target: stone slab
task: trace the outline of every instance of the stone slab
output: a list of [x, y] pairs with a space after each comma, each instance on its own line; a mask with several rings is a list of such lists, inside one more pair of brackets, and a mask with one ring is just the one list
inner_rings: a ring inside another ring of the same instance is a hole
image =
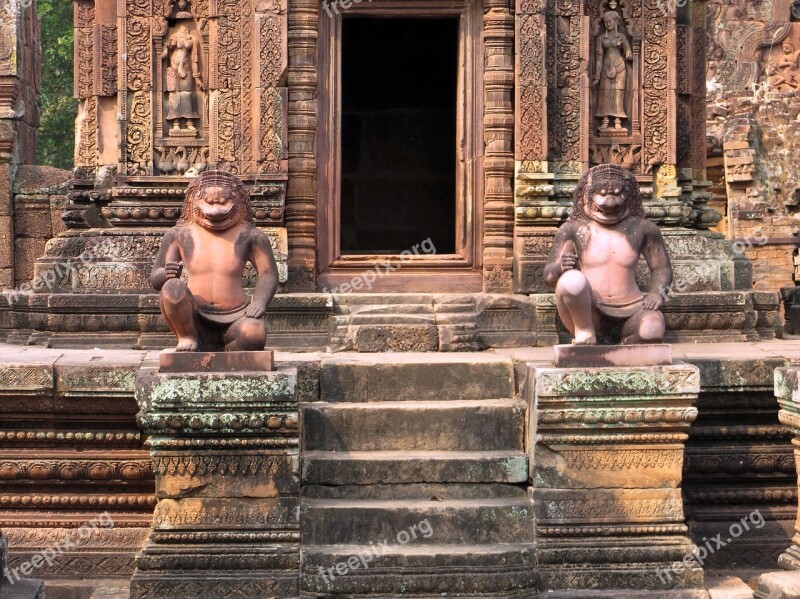
[[460, 355], [451, 358], [446, 354], [388, 354], [389, 358], [371, 354], [366, 356], [350, 357], [332, 357], [322, 361], [320, 378], [324, 402], [339, 402], [421, 401], [474, 400], [509, 398], [515, 396], [513, 361], [508, 358], [480, 354]]
[[159, 372], [164, 373], [222, 372], [249, 372], [274, 371], [274, 350], [254, 351], [219, 352], [177, 352], [173, 349], [162, 351], [159, 361], [160, 367]]
[[781, 571], [766, 573], [760, 576], [754, 597], [756, 599], [796, 599], [800, 598], [800, 571]]
[[753, 591], [742, 579], [735, 576], [706, 576], [705, 580], [710, 599], [753, 599]]
[[302, 458], [302, 476], [304, 484], [326, 485], [359, 484], [457, 483], [468, 483], [474, 481], [508, 483], [525, 483], [528, 479], [528, 457], [523, 451], [473, 452], [442, 451], [438, 452], [405, 451], [326, 452], [305, 452]]
[[640, 345], [555, 345], [554, 350], [556, 367], [629, 367], [663, 365], [672, 365], [672, 346], [668, 344], [647, 344]]

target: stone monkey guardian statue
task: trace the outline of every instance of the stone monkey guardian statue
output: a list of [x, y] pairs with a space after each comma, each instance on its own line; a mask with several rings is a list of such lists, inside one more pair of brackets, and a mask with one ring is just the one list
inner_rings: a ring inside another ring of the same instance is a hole
[[[177, 351], [259, 351], [264, 349], [266, 341], [266, 326], [262, 318], [278, 287], [278, 271], [268, 236], [254, 225], [248, 193], [239, 179], [223, 171], [209, 170], [196, 177], [186, 189], [183, 213], [177, 224], [165, 234], [151, 274], [151, 284], [160, 294], [160, 307], [169, 327], [178, 338]], [[249, 260], [259, 274], [251, 302], [242, 287], [243, 272]], [[188, 284], [179, 278], [185, 265], [189, 273]]]
[[[664, 241], [657, 225], [645, 219], [638, 182], [630, 171], [618, 165], [600, 165], [589, 170], [580, 180], [575, 193], [572, 214], [557, 232], [545, 269], [545, 280], [555, 288], [558, 313], [565, 326], [573, 333], [575, 344], [618, 343], [628, 344], [659, 343], [663, 338], [666, 329], [664, 316], [659, 310], [663, 303], [662, 292], [672, 283], [672, 268]], [[636, 282], [636, 270], [640, 255], [644, 257], [652, 272], [648, 292], [642, 292]]]

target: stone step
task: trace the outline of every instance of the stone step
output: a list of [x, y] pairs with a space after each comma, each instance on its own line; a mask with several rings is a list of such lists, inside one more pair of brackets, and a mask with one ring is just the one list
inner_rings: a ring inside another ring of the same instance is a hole
[[385, 402], [367, 405], [359, 403], [342, 403], [334, 404], [319, 402], [302, 404], [303, 451], [481, 451], [524, 450], [523, 437], [525, 417], [525, 405], [521, 400], [505, 399], [480, 401], [416, 402], [409, 401]]
[[316, 485], [307, 485], [303, 487], [303, 498], [311, 499], [366, 500], [381, 500], [386, 498], [435, 500], [446, 499], [521, 498], [526, 493], [517, 485], [503, 484], [439, 483], [428, 483], [406, 484], [394, 484], [342, 485], [338, 486]]
[[516, 396], [513, 362], [508, 358], [493, 356], [432, 354], [421, 354], [395, 355], [372, 355], [364, 357], [332, 358], [322, 361], [320, 378], [322, 402], [438, 401], [492, 399], [507, 398]]
[[406, 595], [456, 596], [462, 593], [496, 596], [501, 591], [512, 591], [524, 588], [534, 589], [533, 545], [517, 544], [461, 545], [408, 545], [377, 547], [373, 545], [312, 546], [301, 550], [302, 575], [301, 592], [329, 595], [387, 596]]
[[306, 545], [367, 545], [371, 544], [426, 545], [457, 544], [462, 545], [508, 543], [531, 543], [534, 539], [533, 508], [524, 490], [520, 489], [516, 497], [489, 497], [466, 499], [441, 498], [381, 499], [322, 499], [304, 498], [301, 502], [301, 544]]
[[742, 579], [735, 576], [714, 576], [706, 574], [705, 579], [706, 588], [709, 595], [709, 599], [753, 599], [754, 592]]
[[474, 452], [442, 451], [413, 451], [395, 451], [332, 452], [314, 451], [304, 453], [302, 457], [302, 484], [319, 485], [353, 485], [405, 483], [522, 483], [528, 480], [528, 458], [526, 453], [521, 451], [490, 451]]

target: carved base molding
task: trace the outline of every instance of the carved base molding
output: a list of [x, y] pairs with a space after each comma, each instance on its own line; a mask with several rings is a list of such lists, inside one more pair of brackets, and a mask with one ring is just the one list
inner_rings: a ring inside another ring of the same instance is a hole
[[688, 427], [697, 415], [695, 403], [701, 383], [697, 367], [682, 365], [624, 368], [562, 369], [529, 366], [527, 380], [532, 381], [526, 392], [529, 404], [532, 495], [536, 513], [537, 541], [537, 565], [541, 590], [562, 591], [579, 589], [658, 591], [680, 590], [686, 592], [703, 589], [703, 573], [697, 562], [684, 567], [683, 558], [694, 550], [685, 524], [681, 491], [683, 448]]
[[92, 351], [68, 353], [19, 348], [18, 352], [5, 355], [0, 362], [0, 528], [5, 530], [11, 546], [11, 567], [21, 566], [46, 549], [61, 549], [56, 558], [45, 562], [36, 570], [38, 576], [91, 577], [131, 574], [134, 556], [143, 543], [154, 504], [152, 467], [134, 419], [136, 408], [133, 396], [134, 377], [142, 362], [142, 353], [127, 352], [110, 355]]
[[[797, 504], [797, 489], [795, 463], [791, 445], [792, 432], [778, 421], [779, 407], [774, 394], [774, 370], [788, 364], [788, 359], [775, 358], [765, 359], [721, 355], [691, 361], [700, 369], [702, 388], [697, 405], [699, 414], [689, 431], [689, 439], [686, 446], [683, 489], [687, 519], [693, 540], [698, 544], [719, 534], [732, 539], [705, 559], [705, 568], [728, 570], [734, 563], [737, 569], [767, 570], [776, 568], [779, 556], [786, 548], [793, 533]], [[736, 538], [727, 534], [730, 527], [744, 520], [750, 523], [749, 529]], [[760, 516], [765, 522], [759, 527], [753, 526], [752, 519]]]
[[138, 424], [149, 437], [158, 497], [150, 539], [136, 559], [136, 569], [131, 581], [131, 599], [156, 599], [241, 597], [271, 599], [297, 597], [299, 590], [299, 429], [297, 401], [297, 369], [284, 366], [275, 372], [161, 374], [153, 368], [143, 368], [137, 376]]
[[[44, 599], [44, 587], [42, 581], [25, 579], [19, 573], [19, 568], [8, 562], [8, 542], [6, 537], [0, 532], [0, 576], [0, 596], [15, 599]], [[10, 566], [12, 570], [8, 569]]]
[[[485, 348], [547, 346], [570, 341], [570, 335], [558, 320], [553, 294], [516, 295], [496, 294], [278, 294], [267, 312], [269, 347], [294, 351], [471, 351]], [[68, 348], [90, 347], [159, 349], [175, 345], [175, 340], [164, 324], [158, 308], [158, 297], [153, 293], [106, 294], [98, 293], [0, 293], [0, 340], [20, 344], [46, 344], [51, 347]], [[753, 291], [700, 291], [670, 294], [663, 310], [668, 324], [667, 342], [753, 341], [774, 338], [778, 311], [777, 294]]]
[[[795, 465], [800, 473], [800, 430], [800, 368], [795, 367], [779, 368], [775, 371], [775, 394], [781, 409], [779, 413], [780, 422], [789, 428], [794, 437], [792, 441]], [[800, 514], [795, 525], [795, 533], [792, 539], [792, 544], [778, 559], [779, 566], [788, 570], [800, 570]]]

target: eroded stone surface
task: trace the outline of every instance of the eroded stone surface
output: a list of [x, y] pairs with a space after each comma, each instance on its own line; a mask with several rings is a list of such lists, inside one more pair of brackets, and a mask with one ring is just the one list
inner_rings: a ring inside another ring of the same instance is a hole
[[790, 572], [771, 572], [761, 575], [758, 580], [758, 584], [754, 595], [754, 599], [795, 599], [800, 596], [800, 572], [796, 571]]
[[159, 373], [145, 368], [137, 379], [137, 396], [140, 402], [139, 424], [150, 434], [158, 500], [149, 541], [138, 557], [131, 585], [131, 598], [188, 597], [211, 599], [245, 593], [250, 597], [298, 597], [299, 563], [299, 496], [300, 492], [296, 369], [283, 367], [272, 373]]

